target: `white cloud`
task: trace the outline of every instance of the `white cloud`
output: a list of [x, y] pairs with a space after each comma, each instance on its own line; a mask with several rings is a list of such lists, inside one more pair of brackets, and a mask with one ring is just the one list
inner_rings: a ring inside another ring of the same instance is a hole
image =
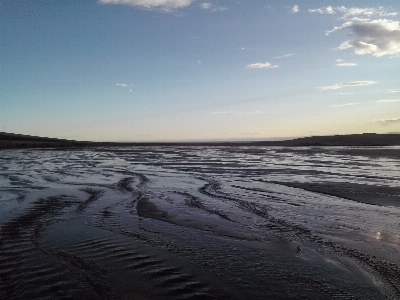
[[248, 135], [246, 136], [253, 135], [259, 135], [263, 134], [263, 132], [255, 131], [251, 132], [240, 132], [240, 135]]
[[213, 8], [212, 11], [214, 12], [219, 11], [221, 12], [227, 10], [229, 9], [226, 7], [216, 7], [218, 8]]
[[106, 4], [113, 4], [133, 6], [142, 7], [150, 9], [155, 8], [160, 8], [164, 10], [168, 10], [186, 7], [190, 5], [191, 4], [193, 0], [99, 0], [99, 3]]
[[125, 88], [129, 88], [129, 92], [133, 92], [132, 87], [134, 86], [133, 84], [119, 83], [114, 84], [119, 87]]
[[387, 93], [400, 93], [400, 89], [391, 89], [386, 92]]
[[248, 69], [262, 69], [266, 68], [264, 69], [276, 68], [279, 66], [277, 65], [272, 65], [271, 63], [267, 62], [263, 63], [256, 63], [250, 64], [245, 67]]
[[[327, 35], [337, 31], [348, 30], [350, 39], [341, 43], [338, 48], [340, 50], [353, 49], [356, 54], [360, 55], [371, 54], [378, 57], [388, 55], [392, 58], [400, 57], [400, 22], [392, 20], [385, 19], [385, 17], [392, 16], [396, 16], [398, 12], [388, 12], [384, 7], [372, 8], [374, 7], [359, 8], [355, 7], [347, 8], [343, 6], [337, 7], [328, 6], [324, 8], [310, 9], [309, 12], [315, 12], [323, 14], [334, 14], [339, 13], [343, 15], [340, 19], [344, 19], [345, 22], [326, 32]], [[377, 17], [381, 19], [372, 19]]]
[[383, 126], [386, 126], [391, 125], [396, 123], [400, 123], [400, 118], [394, 118], [392, 119], [377, 119], [366, 122], [367, 123], [378, 123]]
[[314, 134], [319, 134], [324, 133], [324, 131], [316, 130], [313, 130], [309, 131], [309, 133]]
[[291, 10], [292, 13], [298, 13], [300, 10], [298, 5], [294, 5]]
[[370, 81], [354, 81], [352, 82], [342, 83], [336, 84], [329, 86], [325, 86], [319, 87], [316, 89], [321, 90], [333, 90], [340, 89], [344, 87], [349, 87], [360, 86], [369, 85], [377, 83], [378, 82]]
[[359, 103], [345, 103], [347, 104], [332, 105], [329, 107], [334, 108], [349, 106], [352, 106], [357, 104]]
[[383, 100], [373, 101], [371, 102], [380, 103], [387, 103], [396, 102], [400, 102], [400, 100], [394, 99], [392, 100]]
[[200, 6], [201, 8], [206, 10], [210, 8], [212, 6], [210, 5], [212, 4], [208, 3], [202, 2], [204, 3], [200, 3]]
[[212, 12], [219, 12], [229, 9], [225, 7], [214, 7], [212, 4], [205, 2], [201, 3], [200, 4], [200, 8], [204, 9], [205, 10], [210, 10]]
[[334, 14], [336, 13], [334, 9], [333, 10], [332, 6], [327, 6], [329, 7], [315, 9], [311, 9], [307, 10], [311, 13], [315, 13], [314, 12], [322, 14]]
[[378, 19], [380, 20], [352, 21], [343, 23], [342, 26], [335, 27], [330, 31], [327, 32], [327, 34], [348, 28], [353, 39], [343, 42], [337, 49], [342, 50], [353, 48], [355, 53], [360, 55], [369, 54], [379, 57], [385, 55], [396, 55], [400, 54], [400, 22], [383, 19]]
[[274, 59], [279, 59], [289, 57], [293, 57], [294, 55], [294, 53], [288, 53], [290, 54], [286, 54], [281, 56], [274, 57]]
[[362, 15], [363, 16], [369, 17], [376, 16], [382, 17], [387, 16], [395, 16], [399, 13], [395, 12], [389, 12], [385, 9], [383, 7], [375, 8], [371, 7], [361, 8], [354, 7], [350, 8], [346, 8], [345, 6], [336, 7], [329, 6], [316, 9], [311, 9], [307, 10], [311, 13], [330, 14], [342, 13], [343, 14], [343, 18], [353, 17]]
[[256, 114], [260, 114], [263, 112], [259, 111], [242, 112], [228, 111], [217, 111], [215, 112], [211, 112], [211, 114], [216, 115], [239, 115]]
[[343, 62], [345, 61], [341, 59], [337, 59], [336, 62], [335, 66], [343, 67], [344, 66], [355, 66], [358, 64], [354, 63], [349, 63]]
[[241, 50], [246, 51], [259, 51], [262, 49], [258, 48], [248, 48], [242, 47]]
[[355, 66], [358, 64], [354, 63], [350, 63], [342, 62], [340, 63], [336, 63], [335, 66], [343, 67], [346, 66]]
[[367, 7], [365, 8], [356, 8], [358, 7], [347, 8], [343, 6], [335, 8], [337, 11], [343, 13], [345, 19], [346, 18], [350, 16], [355, 16], [362, 15], [370, 17], [371, 16], [377, 16], [381, 17], [386, 16], [396, 16], [398, 12], [389, 12], [382, 7], [376, 8]]

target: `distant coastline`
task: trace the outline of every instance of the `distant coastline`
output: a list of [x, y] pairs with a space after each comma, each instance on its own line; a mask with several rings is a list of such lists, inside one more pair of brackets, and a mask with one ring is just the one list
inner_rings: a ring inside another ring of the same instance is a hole
[[190, 142], [102, 142], [80, 141], [34, 136], [0, 132], [0, 149], [13, 149], [36, 148], [71, 148], [94, 147], [112, 147], [116, 146], [120, 147], [133, 146], [285, 146], [289, 147], [312, 146], [395, 146], [400, 145], [400, 134], [379, 134], [371, 133], [344, 135], [320, 136], [314, 136], [298, 138], [288, 140], [272, 141], [234, 141]]

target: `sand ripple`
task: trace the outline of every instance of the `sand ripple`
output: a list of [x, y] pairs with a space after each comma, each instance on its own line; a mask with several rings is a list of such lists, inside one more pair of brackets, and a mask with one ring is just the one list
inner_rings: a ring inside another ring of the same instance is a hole
[[[36, 150], [1, 151], [0, 224], [0, 299], [400, 299], [400, 192], [399, 161], [396, 155], [379, 155], [378, 149], [332, 148], [209, 147], [184, 147], [104, 148], [70, 151]], [[381, 153], [392, 153], [398, 149], [389, 148]]]

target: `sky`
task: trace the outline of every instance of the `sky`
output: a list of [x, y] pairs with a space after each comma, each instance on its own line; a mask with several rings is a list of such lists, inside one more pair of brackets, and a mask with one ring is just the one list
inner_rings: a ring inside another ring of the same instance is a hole
[[400, 132], [400, 1], [350, 0], [341, 1], [203, 0], [1, 0], [0, 80], [0, 131], [79, 140], [106, 141], [150, 141], [256, 139], [340, 134]]

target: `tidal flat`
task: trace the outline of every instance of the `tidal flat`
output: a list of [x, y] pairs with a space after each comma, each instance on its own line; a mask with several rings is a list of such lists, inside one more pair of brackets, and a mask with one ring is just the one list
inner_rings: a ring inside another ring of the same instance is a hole
[[0, 150], [0, 299], [375, 299], [400, 299], [400, 147], [328, 147], [196, 146], [174, 146], [101, 147], [73, 149], [38, 149]]

